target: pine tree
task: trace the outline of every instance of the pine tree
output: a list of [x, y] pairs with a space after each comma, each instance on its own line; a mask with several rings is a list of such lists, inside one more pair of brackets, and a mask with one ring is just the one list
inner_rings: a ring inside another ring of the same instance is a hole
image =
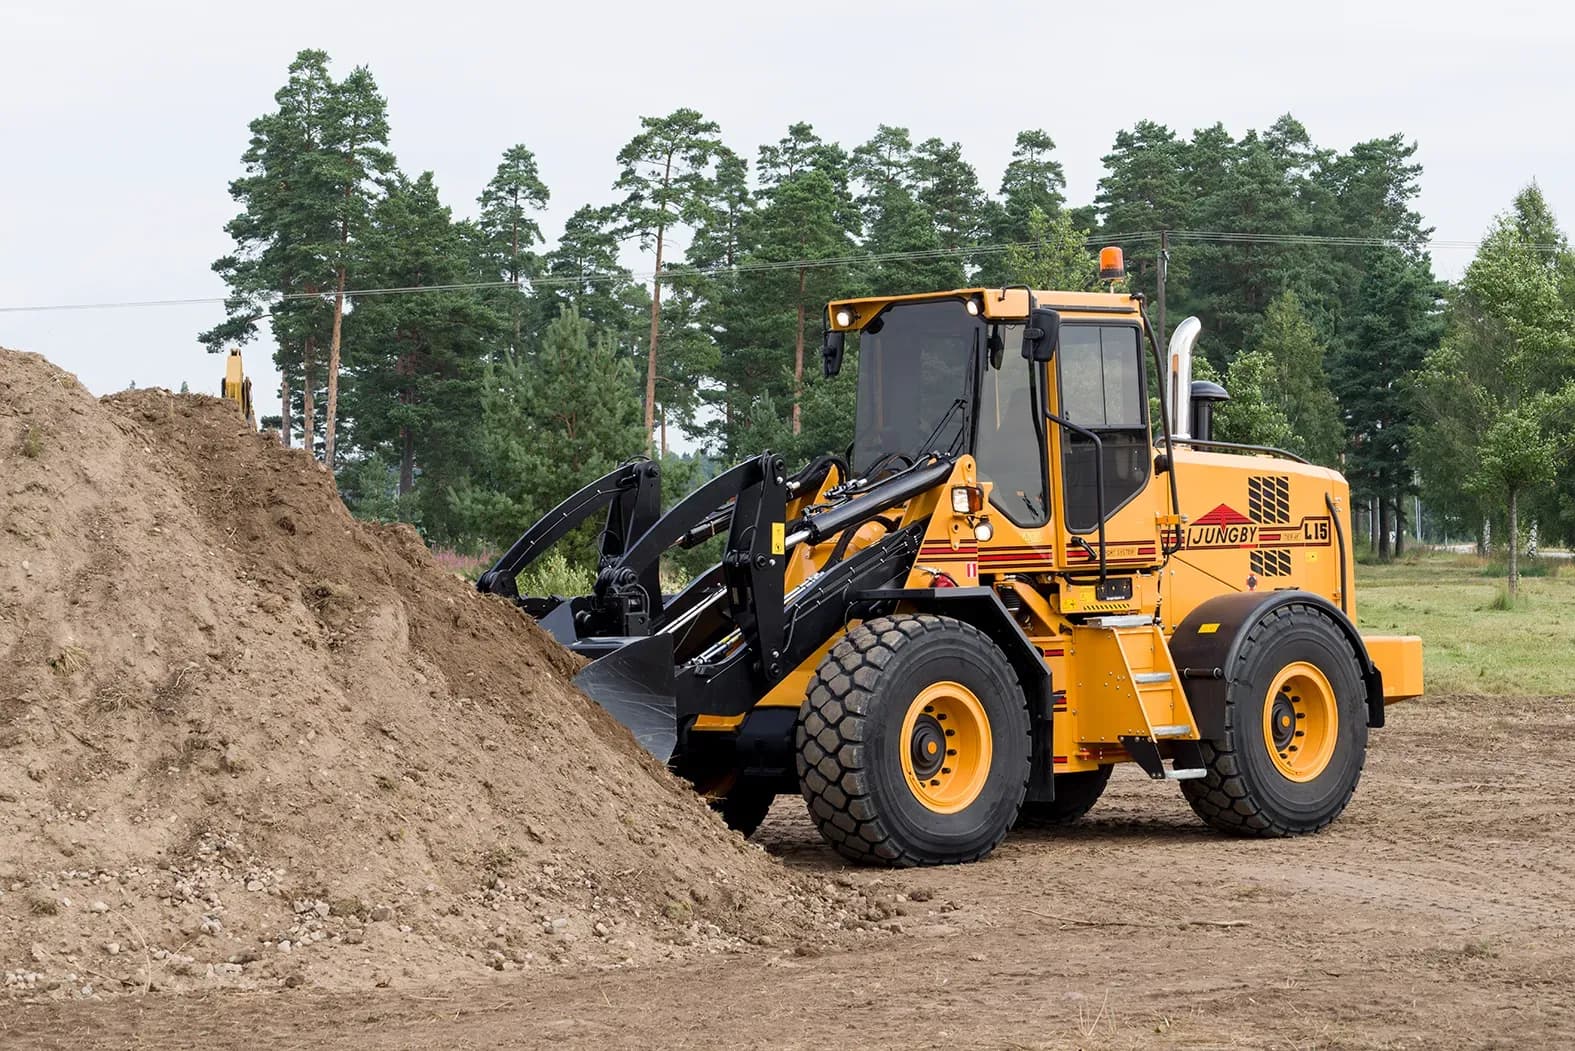
[[406, 498], [414, 491], [421, 524], [430, 536], [452, 538], [457, 530], [446, 493], [464, 479], [474, 459], [477, 412], [488, 345], [503, 333], [503, 320], [474, 291], [441, 287], [472, 282], [476, 276], [465, 230], [452, 221], [450, 210], [442, 204], [430, 172], [412, 180], [397, 175], [374, 209], [358, 265], [380, 286], [432, 290], [402, 295], [356, 297], [347, 321], [352, 437], [363, 453], [383, 453], [398, 466], [398, 493]]
[[357, 249], [351, 241], [365, 230], [380, 182], [393, 171], [394, 159], [387, 149], [389, 131], [385, 104], [367, 67], [356, 67], [331, 93], [325, 155], [331, 159], [331, 182], [337, 197], [335, 212], [336, 238], [323, 253], [334, 272], [335, 284], [327, 377], [323, 460], [332, 468], [336, 462], [335, 450], [342, 330], [348, 272]]
[[[1056, 145], [1048, 133], [1037, 129], [1018, 132], [1012, 157], [1003, 174], [998, 199], [985, 201], [983, 224], [994, 246], [1000, 248], [1040, 239], [1031, 226], [1036, 208], [1047, 221], [1057, 216], [1064, 207], [1065, 174], [1061, 164], [1050, 157]], [[998, 285], [1009, 282], [1008, 268], [1002, 254], [996, 252], [980, 257], [978, 279], [981, 284]], [[1088, 230], [1097, 224], [1097, 214], [1072, 223], [1075, 228]]]
[[521, 143], [507, 149], [493, 177], [479, 196], [480, 214], [477, 225], [483, 237], [483, 250], [493, 270], [512, 285], [507, 299], [512, 331], [510, 350], [517, 355], [521, 349], [523, 302], [522, 282], [534, 272], [538, 263], [533, 247], [543, 239], [535, 214], [545, 208], [550, 198], [550, 192], [540, 177], [536, 160], [532, 152]]
[[[480, 416], [479, 459], [485, 470], [450, 494], [455, 513], [468, 532], [496, 547], [512, 542], [522, 528], [590, 481], [643, 450], [640, 401], [632, 362], [617, 354], [610, 339], [598, 332], [570, 306], [547, 326], [539, 348], [528, 361], [511, 355], [486, 370]], [[569, 554], [576, 563], [594, 554], [594, 538], [587, 534], [572, 539]]]
[[283, 442], [290, 445], [294, 404], [299, 399], [304, 447], [314, 449], [317, 346], [331, 330], [331, 319], [315, 296], [325, 291], [335, 272], [325, 252], [335, 241], [342, 197], [332, 155], [337, 87], [328, 71], [328, 55], [320, 50], [303, 50], [289, 66], [286, 83], [275, 95], [277, 109], [250, 122], [251, 142], [242, 156], [243, 175], [230, 184], [230, 193], [243, 210], [224, 227], [235, 243], [235, 251], [212, 264], [229, 287], [225, 320], [198, 336], [212, 354], [254, 338], [258, 321], [270, 316], [277, 345], [275, 361], [283, 376]]
[[625, 145], [616, 158], [622, 170], [614, 188], [628, 195], [618, 209], [624, 231], [636, 237], [642, 249], [654, 249], [655, 256], [650, 309], [650, 325], [646, 375], [645, 410], [646, 434], [654, 437], [656, 406], [661, 300], [666, 233], [675, 222], [696, 222], [703, 197], [710, 164], [722, 147], [718, 126], [693, 109], [681, 108], [662, 118], [641, 118], [642, 131]]
[[1339, 407], [1329, 386], [1325, 361], [1326, 351], [1295, 294], [1287, 290], [1268, 305], [1254, 345], [1273, 362], [1269, 395], [1290, 428], [1286, 448], [1316, 463], [1337, 467], [1345, 438]]
[[[1361, 281], [1348, 316], [1348, 334], [1342, 349], [1333, 356], [1330, 371], [1333, 388], [1339, 399], [1349, 437], [1349, 449], [1344, 470], [1359, 500], [1380, 499], [1399, 509], [1411, 488], [1412, 378], [1442, 334], [1435, 304], [1440, 293], [1425, 256], [1415, 256], [1397, 248], [1367, 248], [1362, 254]], [[1381, 555], [1386, 553], [1387, 533], [1380, 536]]]
[[774, 153], [763, 150], [759, 167], [764, 184], [761, 206], [752, 218], [750, 262], [757, 264], [797, 262], [791, 269], [767, 271], [750, 282], [751, 291], [768, 310], [780, 304], [791, 313], [793, 347], [791, 433], [801, 433], [807, 320], [817, 312], [814, 306], [832, 298], [845, 282], [846, 262], [855, 248], [845, 226], [852, 207], [845, 184], [834, 176], [844, 158], [840, 151], [825, 146], [807, 123], [791, 126], [788, 136], [779, 142]]
[[569, 217], [555, 246], [543, 256], [543, 279], [533, 293], [531, 340], [538, 340], [548, 324], [560, 314], [563, 307], [569, 306], [613, 341], [621, 356], [636, 354], [642, 335], [639, 316], [649, 312], [650, 305], [645, 293], [634, 283], [633, 276], [619, 261], [619, 242], [613, 210], [583, 206]]
[[918, 200], [920, 161], [915, 154], [907, 128], [880, 125], [874, 137], [851, 152], [850, 171], [863, 188], [858, 199], [866, 237], [863, 248], [873, 258], [865, 271], [868, 294], [902, 294], [959, 287], [964, 281], [962, 259], [945, 255], [934, 215]]

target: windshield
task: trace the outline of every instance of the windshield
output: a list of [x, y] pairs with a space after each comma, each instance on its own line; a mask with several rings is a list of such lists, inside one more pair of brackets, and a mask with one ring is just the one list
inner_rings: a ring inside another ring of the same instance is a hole
[[972, 419], [973, 377], [979, 366], [982, 326], [957, 299], [936, 301], [904, 303], [892, 306], [862, 331], [859, 346], [859, 386], [853, 468], [859, 474], [873, 469], [881, 460], [900, 454], [911, 462], [930, 450], [953, 451], [965, 445]]

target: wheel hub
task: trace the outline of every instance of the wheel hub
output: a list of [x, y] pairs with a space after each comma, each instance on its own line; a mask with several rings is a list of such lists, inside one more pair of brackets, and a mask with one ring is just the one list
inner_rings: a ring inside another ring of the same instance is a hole
[[910, 738], [910, 752], [915, 776], [922, 781], [932, 779], [943, 768], [946, 755], [946, 736], [940, 722], [931, 714], [925, 713], [918, 716]]
[[1308, 662], [1299, 661], [1289, 664], [1276, 675], [1265, 697], [1263, 713], [1263, 735], [1265, 746], [1276, 769], [1289, 780], [1303, 782], [1314, 780], [1325, 770], [1334, 753], [1339, 725], [1338, 701], [1329, 680], [1318, 667]]
[[988, 780], [994, 748], [989, 718], [980, 699], [971, 689], [954, 681], [942, 681], [923, 688], [910, 704], [903, 721], [898, 746], [904, 778], [916, 799], [928, 809], [938, 813], [953, 813], [963, 810], [977, 799]]

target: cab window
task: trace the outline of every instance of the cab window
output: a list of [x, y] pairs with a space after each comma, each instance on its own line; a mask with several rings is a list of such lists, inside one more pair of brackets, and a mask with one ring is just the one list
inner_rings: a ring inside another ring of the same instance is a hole
[[1008, 325], [998, 328], [1003, 346], [1000, 368], [987, 367], [984, 373], [979, 401], [976, 454], [981, 479], [992, 482], [991, 504], [1019, 526], [1036, 527], [1049, 522], [1045, 455], [1035, 423], [1037, 408], [1029, 380], [1032, 364], [1021, 357], [1022, 325]]
[[[1137, 327], [1128, 325], [1068, 325], [1062, 326], [1057, 357], [1059, 373], [1061, 415], [1098, 435], [1102, 449], [1105, 515], [1106, 519], [1143, 489], [1151, 469], [1143, 368]], [[1061, 432], [1068, 529], [1080, 533], [1094, 530], [1099, 522], [1094, 443], [1086, 436], [1065, 429]]]

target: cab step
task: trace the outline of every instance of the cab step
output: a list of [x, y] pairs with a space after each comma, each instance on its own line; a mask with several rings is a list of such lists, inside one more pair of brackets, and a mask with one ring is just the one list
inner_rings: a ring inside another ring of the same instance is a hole
[[1164, 773], [1164, 779], [1176, 781], [1206, 778], [1208, 770], [1204, 768], [1185, 768], [1179, 769], [1167, 768]]
[[1156, 725], [1151, 728], [1151, 734], [1155, 739], [1189, 737], [1192, 733], [1192, 727], [1188, 724], [1172, 724], [1170, 725]]

